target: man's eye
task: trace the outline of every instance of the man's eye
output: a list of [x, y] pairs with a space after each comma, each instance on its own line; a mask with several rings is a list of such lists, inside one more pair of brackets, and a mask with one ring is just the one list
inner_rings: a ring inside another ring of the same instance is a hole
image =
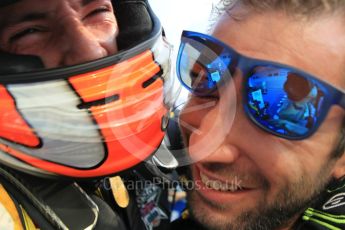
[[29, 35], [32, 34], [39, 32], [40, 30], [36, 28], [28, 28], [23, 30], [22, 30], [18, 32], [11, 36], [9, 40], [10, 42], [14, 42], [19, 39]]
[[96, 15], [100, 13], [105, 13], [110, 12], [110, 10], [107, 6], [103, 6], [101, 7], [100, 7], [90, 12], [86, 17], [91, 17]]

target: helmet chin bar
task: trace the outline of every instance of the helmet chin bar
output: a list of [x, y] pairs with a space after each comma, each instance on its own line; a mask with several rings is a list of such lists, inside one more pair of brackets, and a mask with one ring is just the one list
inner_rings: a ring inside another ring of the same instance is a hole
[[0, 168], [4, 166], [2, 166], [3, 164], [13, 169], [19, 171], [36, 176], [38, 176], [46, 178], [50, 178], [52, 179], [57, 177], [58, 175], [32, 166], [14, 158], [8, 155], [3, 153], [0, 150], [0, 160], [1, 158], [0, 164]]

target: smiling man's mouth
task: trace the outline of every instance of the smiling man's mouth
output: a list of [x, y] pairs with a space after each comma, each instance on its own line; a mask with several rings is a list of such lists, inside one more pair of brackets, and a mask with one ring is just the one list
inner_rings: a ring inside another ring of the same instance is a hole
[[235, 192], [240, 190], [244, 190], [244, 188], [237, 182], [240, 181], [236, 178], [229, 183], [230, 182], [223, 182], [219, 180], [215, 180], [210, 178], [206, 175], [200, 171], [200, 175], [201, 181], [205, 184], [207, 188], [213, 189], [218, 191], [227, 192]]

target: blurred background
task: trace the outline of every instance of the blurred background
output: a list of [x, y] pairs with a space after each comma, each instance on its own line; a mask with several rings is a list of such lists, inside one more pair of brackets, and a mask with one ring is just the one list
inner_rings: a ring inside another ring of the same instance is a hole
[[213, 12], [216, 8], [216, 4], [220, 0], [149, 0], [151, 6], [155, 13], [159, 18], [165, 31], [168, 41], [173, 45], [172, 66], [172, 71], [171, 76], [175, 78], [174, 86], [176, 94], [176, 105], [182, 103], [185, 99], [187, 95], [187, 91], [185, 89], [179, 88], [179, 83], [176, 76], [175, 71], [175, 65], [177, 53], [179, 47], [181, 32], [184, 30], [188, 30], [206, 33], [210, 26], [210, 16], [213, 9]]
[[178, 45], [180, 37], [182, 30], [192, 30], [200, 32], [205, 32], [210, 24], [209, 19], [210, 13], [216, 1], [214, 0], [149, 0], [151, 6], [156, 14], [160, 18], [168, 39], [174, 46], [176, 50]]

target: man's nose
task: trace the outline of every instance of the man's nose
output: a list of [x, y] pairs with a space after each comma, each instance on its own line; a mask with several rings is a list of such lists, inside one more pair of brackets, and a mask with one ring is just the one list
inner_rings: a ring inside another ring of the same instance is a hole
[[73, 65], [82, 63], [98, 59], [104, 57], [108, 55], [106, 48], [102, 46], [102, 44], [99, 38], [82, 25], [78, 25], [77, 27], [69, 29], [67, 32], [67, 36], [66, 40], [67, 43], [65, 52], [62, 56], [60, 65], [65, 66]]
[[[225, 162], [223, 161], [232, 161], [236, 160], [238, 153], [236, 149], [232, 146], [227, 144], [227, 137], [231, 130], [236, 112], [237, 99], [239, 93], [234, 81], [228, 81], [217, 89], [219, 93], [214, 93], [216, 100], [208, 100], [207, 98], [200, 101], [200, 99], [196, 99], [196, 103], [194, 107], [188, 108], [193, 111], [195, 111], [192, 116], [188, 116], [189, 120], [182, 120], [196, 128], [195, 130], [191, 130], [190, 134], [188, 150], [191, 158], [194, 162], [208, 160]], [[205, 106], [211, 102], [216, 103], [212, 106]], [[205, 104], [199, 104], [204, 101], [205, 99]], [[198, 108], [204, 108], [201, 110]], [[202, 110], [202, 113], [198, 112]]]

